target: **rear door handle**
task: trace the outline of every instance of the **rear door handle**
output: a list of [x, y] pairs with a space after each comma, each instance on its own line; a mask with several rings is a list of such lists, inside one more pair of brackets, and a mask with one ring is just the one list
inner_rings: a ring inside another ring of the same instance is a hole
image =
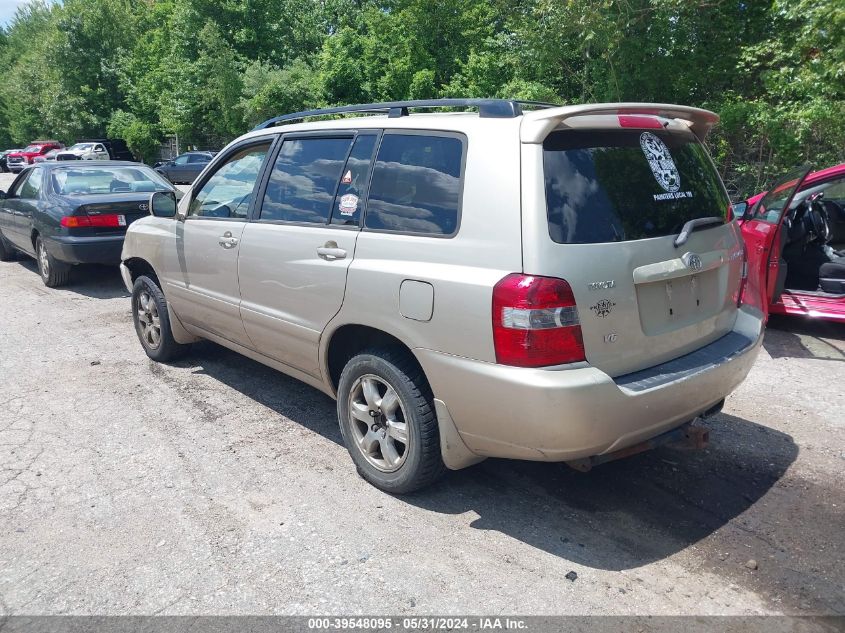
[[226, 231], [218, 240], [219, 245], [225, 249], [230, 249], [236, 247], [239, 241], [238, 238], [233, 237], [231, 231]]
[[330, 261], [344, 259], [347, 254], [346, 250], [338, 247], [337, 243], [334, 241], [327, 241], [324, 246], [317, 248], [317, 255], [324, 260]]

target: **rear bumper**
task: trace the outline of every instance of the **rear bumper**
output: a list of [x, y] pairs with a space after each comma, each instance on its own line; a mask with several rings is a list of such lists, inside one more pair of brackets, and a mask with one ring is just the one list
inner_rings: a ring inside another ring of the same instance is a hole
[[118, 265], [121, 260], [121, 252], [125, 236], [120, 235], [116, 236], [77, 237], [67, 236], [55, 236], [44, 241], [49, 253], [58, 260], [72, 264], [95, 264]]
[[755, 360], [762, 341], [762, 314], [746, 306], [739, 311], [735, 330], [726, 337], [689, 355], [651, 369], [615, 379], [588, 364], [566, 369], [526, 369], [481, 362], [423, 349], [415, 350], [437, 398], [444, 403], [466, 447], [476, 455], [546, 461], [569, 461], [613, 452], [652, 438], [689, 421], [718, 404], [744, 380]]

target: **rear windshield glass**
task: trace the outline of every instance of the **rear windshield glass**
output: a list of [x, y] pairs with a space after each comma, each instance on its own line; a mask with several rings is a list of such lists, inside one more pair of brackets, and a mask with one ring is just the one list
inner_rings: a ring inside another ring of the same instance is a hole
[[171, 191], [172, 187], [148, 167], [128, 167], [78, 167], [53, 170], [51, 177], [54, 191], [60, 195], [79, 195], [167, 191]]
[[544, 142], [544, 163], [547, 210], [550, 236], [557, 243], [595, 243], [636, 240], [678, 234], [688, 220], [706, 217], [725, 217], [729, 200], [704, 148], [693, 134], [655, 130], [620, 129], [616, 130], [571, 130], [552, 133]]

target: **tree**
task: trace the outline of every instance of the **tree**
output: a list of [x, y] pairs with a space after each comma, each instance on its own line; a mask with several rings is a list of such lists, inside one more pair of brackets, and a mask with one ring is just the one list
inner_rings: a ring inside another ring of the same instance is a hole
[[140, 120], [133, 114], [122, 110], [116, 110], [111, 117], [107, 129], [108, 136], [112, 138], [121, 138], [125, 140], [130, 150], [138, 160], [148, 161], [156, 156], [160, 147], [161, 135], [157, 127], [147, 122]]

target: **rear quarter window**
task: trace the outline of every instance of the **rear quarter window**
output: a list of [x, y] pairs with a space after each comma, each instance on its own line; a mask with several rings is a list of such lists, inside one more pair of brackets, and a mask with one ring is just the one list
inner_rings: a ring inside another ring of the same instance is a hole
[[719, 177], [703, 146], [692, 133], [657, 130], [614, 129], [610, 130], [570, 130], [551, 133], [544, 142], [544, 172], [549, 235], [557, 243], [595, 243], [637, 240], [678, 234], [688, 220], [706, 217], [725, 217], [730, 202]]
[[365, 219], [365, 229], [443, 236], [455, 235], [459, 223], [464, 147], [464, 141], [456, 136], [417, 134], [385, 134], [378, 151], [373, 173]]

